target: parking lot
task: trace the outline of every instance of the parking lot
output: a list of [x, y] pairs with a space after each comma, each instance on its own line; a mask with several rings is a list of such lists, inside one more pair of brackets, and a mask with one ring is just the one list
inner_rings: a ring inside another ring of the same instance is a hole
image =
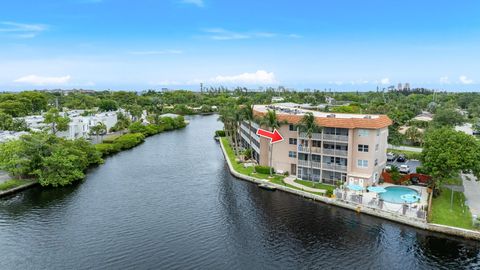
[[392, 162], [387, 162], [387, 165], [394, 165], [400, 168], [400, 165], [408, 165], [410, 168], [410, 173], [416, 173], [416, 168], [420, 166], [421, 166], [421, 162], [417, 160], [407, 160], [404, 162], [399, 162], [396, 160]]

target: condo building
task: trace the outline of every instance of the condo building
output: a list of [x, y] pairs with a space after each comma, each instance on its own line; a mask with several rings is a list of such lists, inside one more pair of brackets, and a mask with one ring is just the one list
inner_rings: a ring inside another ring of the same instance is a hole
[[[288, 173], [300, 179], [333, 184], [337, 181], [364, 186], [371, 185], [377, 183], [386, 163], [386, 157], [388, 133], [388, 127], [393, 122], [385, 115], [348, 114], [338, 113], [327, 113], [302, 109], [291, 103], [270, 105], [254, 105], [254, 114], [257, 118], [261, 118], [270, 110], [275, 110], [279, 121], [284, 122], [278, 130], [284, 141], [274, 143], [272, 149], [272, 165], [277, 173]], [[250, 127], [248, 122], [242, 122], [238, 130], [243, 147], [248, 147], [251, 141], [253, 158], [261, 165], [269, 166], [269, 148], [270, 140], [256, 135], [257, 128], [269, 129], [265, 127], [261, 127], [256, 123], [252, 123]], [[308, 136], [300, 127], [301, 120], [307, 112], [313, 112], [317, 125], [321, 128], [317, 133], [313, 133], [310, 145]]]

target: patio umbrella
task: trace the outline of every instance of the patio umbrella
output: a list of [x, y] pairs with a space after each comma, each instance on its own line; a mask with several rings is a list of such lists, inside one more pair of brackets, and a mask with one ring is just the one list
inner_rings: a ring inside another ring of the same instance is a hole
[[368, 187], [367, 190], [371, 192], [378, 193], [383, 193], [388, 191], [385, 188], [381, 187]]
[[400, 198], [405, 201], [404, 202], [409, 204], [418, 202], [420, 200], [420, 196], [419, 196], [415, 194], [403, 194], [405, 195], [401, 195]]

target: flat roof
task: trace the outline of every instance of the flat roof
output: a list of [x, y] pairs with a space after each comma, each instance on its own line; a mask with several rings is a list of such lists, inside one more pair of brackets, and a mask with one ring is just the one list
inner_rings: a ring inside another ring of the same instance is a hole
[[309, 112], [313, 113], [316, 119], [317, 124], [324, 127], [351, 128], [356, 128], [377, 129], [387, 127], [392, 124], [392, 120], [388, 116], [384, 115], [360, 114], [332, 113], [315, 111], [301, 108], [296, 108], [300, 104], [290, 103], [283, 104], [263, 105], [254, 105], [254, 112], [256, 116], [262, 116], [266, 114], [268, 110], [276, 110], [278, 119], [293, 124], [299, 123], [304, 115]]

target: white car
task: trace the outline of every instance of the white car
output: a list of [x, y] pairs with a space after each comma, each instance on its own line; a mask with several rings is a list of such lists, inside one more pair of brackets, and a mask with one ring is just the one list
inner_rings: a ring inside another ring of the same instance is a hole
[[410, 173], [410, 169], [408, 165], [400, 165], [399, 170], [400, 173], [408, 174]]

